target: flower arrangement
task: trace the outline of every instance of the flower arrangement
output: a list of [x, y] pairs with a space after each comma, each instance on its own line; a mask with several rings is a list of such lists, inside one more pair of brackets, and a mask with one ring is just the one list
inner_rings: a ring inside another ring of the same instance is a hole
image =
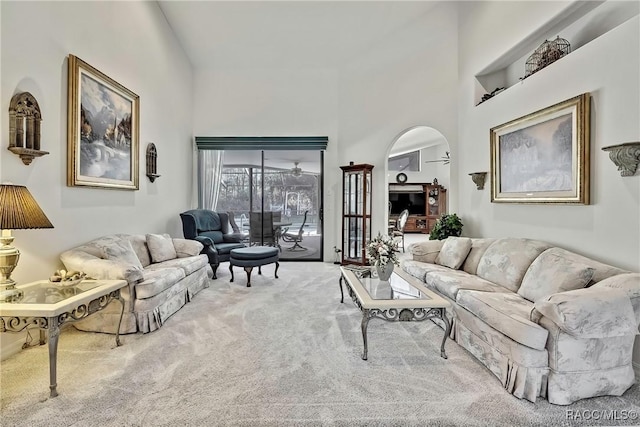
[[368, 259], [373, 261], [373, 265], [381, 267], [385, 267], [388, 262], [398, 265], [399, 264], [398, 259], [396, 254], [399, 252], [398, 245], [391, 237], [378, 233], [378, 235], [369, 242], [366, 247], [366, 255]]

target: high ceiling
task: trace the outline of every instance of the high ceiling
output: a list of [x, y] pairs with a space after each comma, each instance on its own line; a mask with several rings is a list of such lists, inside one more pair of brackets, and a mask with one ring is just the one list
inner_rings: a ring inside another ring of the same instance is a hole
[[428, 1], [284, 1], [158, 1], [160, 7], [194, 67], [240, 68], [245, 67], [274, 68], [333, 68], [340, 67], [385, 39], [389, 35], [428, 12], [438, 2]]
[[[334, 69], [342, 67], [358, 56], [366, 53], [404, 26], [420, 19], [439, 3], [431, 1], [193, 1], [169, 0], [158, 3], [194, 68], [234, 69], [251, 68], [313, 68]], [[266, 165], [289, 170], [297, 160], [304, 171], [319, 173], [318, 153], [281, 151], [268, 153]], [[243, 165], [261, 165], [260, 152], [228, 151], [225, 155], [225, 163]]]

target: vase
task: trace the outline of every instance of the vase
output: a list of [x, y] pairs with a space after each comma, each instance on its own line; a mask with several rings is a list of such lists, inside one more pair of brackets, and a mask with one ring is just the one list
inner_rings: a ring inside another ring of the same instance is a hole
[[389, 281], [389, 279], [392, 273], [394, 268], [394, 264], [392, 262], [388, 262], [385, 266], [377, 265], [376, 264], [376, 268], [379, 280], [384, 281]]

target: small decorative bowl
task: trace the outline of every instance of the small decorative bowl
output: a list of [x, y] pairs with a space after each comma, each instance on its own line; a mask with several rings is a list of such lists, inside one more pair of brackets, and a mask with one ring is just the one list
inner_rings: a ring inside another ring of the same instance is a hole
[[61, 287], [72, 287], [77, 285], [81, 283], [86, 277], [87, 276], [83, 276], [81, 277], [76, 279], [70, 280], [63, 280], [58, 282], [54, 282], [50, 281], [51, 284], [54, 285]]

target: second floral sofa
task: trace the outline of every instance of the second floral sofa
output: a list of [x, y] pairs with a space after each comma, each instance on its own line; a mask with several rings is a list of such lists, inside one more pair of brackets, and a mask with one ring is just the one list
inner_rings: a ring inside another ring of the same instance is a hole
[[584, 398], [606, 395], [622, 395], [635, 381], [632, 359], [634, 341], [640, 322], [640, 275], [599, 262], [541, 241], [515, 238], [488, 239], [450, 238], [443, 241], [428, 241], [410, 246], [413, 259], [403, 261], [401, 265], [404, 270], [421, 280], [452, 303], [452, 338], [485, 365], [502, 383], [506, 390], [518, 397], [535, 402], [538, 396], [546, 397], [550, 403], [565, 405]]

